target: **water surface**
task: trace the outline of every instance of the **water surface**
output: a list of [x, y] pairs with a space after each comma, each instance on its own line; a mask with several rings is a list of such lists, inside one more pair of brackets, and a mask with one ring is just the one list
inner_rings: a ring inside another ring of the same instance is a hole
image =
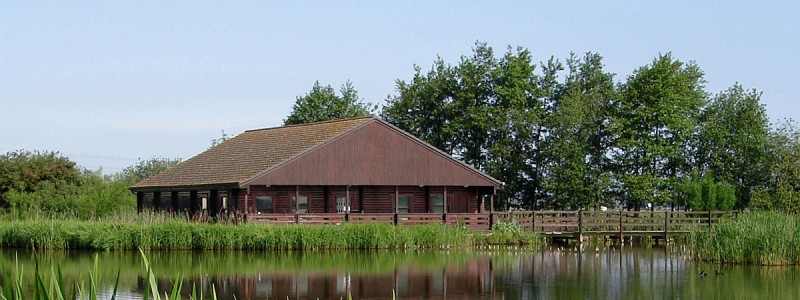
[[[793, 299], [800, 298], [800, 273], [796, 267], [725, 266], [695, 263], [687, 259], [680, 250], [659, 248], [593, 249], [589, 250], [549, 248], [544, 250], [400, 251], [337, 252], [171, 252], [148, 252], [161, 289], [170, 290], [177, 275], [183, 275], [183, 294], [189, 296], [193, 286], [207, 295], [213, 285], [219, 299], [340, 299], [352, 295], [354, 299], [390, 299], [393, 292], [401, 299]], [[103, 294], [108, 296], [116, 274], [120, 271], [120, 288], [117, 299], [141, 299], [145, 288], [144, 271], [139, 254], [134, 252], [48, 252], [36, 254], [23, 250], [1, 249], [0, 254], [0, 267], [4, 273], [12, 270], [16, 256], [29, 277], [34, 268], [34, 260], [38, 258], [41, 268], [46, 269], [53, 264], [60, 266], [67, 281], [88, 284], [88, 275], [96, 255], [98, 260], [98, 272], [105, 285]], [[709, 273], [705, 277], [698, 275], [702, 271]]]

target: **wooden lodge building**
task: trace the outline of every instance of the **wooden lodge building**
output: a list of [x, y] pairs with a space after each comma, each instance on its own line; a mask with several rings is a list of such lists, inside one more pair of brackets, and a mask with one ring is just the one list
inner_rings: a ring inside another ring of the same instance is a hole
[[365, 117], [247, 131], [131, 187], [136, 194], [138, 211], [149, 209], [194, 214], [200, 212], [213, 217], [221, 215], [241, 217], [251, 221], [294, 223], [326, 223], [376, 221], [413, 224], [427, 222], [465, 222], [468, 226], [488, 229], [494, 193], [504, 184], [441, 151], [379, 118]]

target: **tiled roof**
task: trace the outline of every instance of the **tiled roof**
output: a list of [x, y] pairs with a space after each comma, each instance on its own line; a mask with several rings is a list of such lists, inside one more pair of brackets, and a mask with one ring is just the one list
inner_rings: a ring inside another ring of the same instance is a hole
[[134, 185], [133, 188], [167, 187], [201, 185], [228, 184], [239, 183], [311, 149], [329, 140], [373, 119], [369, 117], [339, 120], [298, 125], [252, 130], [247, 131], [232, 138], [175, 166]]

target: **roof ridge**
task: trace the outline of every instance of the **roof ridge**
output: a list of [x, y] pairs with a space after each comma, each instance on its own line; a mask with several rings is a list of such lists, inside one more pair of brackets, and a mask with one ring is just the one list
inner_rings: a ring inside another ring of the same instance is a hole
[[352, 118], [336, 119], [321, 121], [314, 122], [310, 123], [296, 124], [285, 125], [270, 127], [254, 129], [246, 130], [243, 132], [249, 132], [269, 130], [285, 128], [290, 128], [308, 126], [325, 124], [329, 123], [333, 123], [349, 121], [363, 119], [374, 119], [378, 117], [371, 115], [370, 116], [354, 117]]

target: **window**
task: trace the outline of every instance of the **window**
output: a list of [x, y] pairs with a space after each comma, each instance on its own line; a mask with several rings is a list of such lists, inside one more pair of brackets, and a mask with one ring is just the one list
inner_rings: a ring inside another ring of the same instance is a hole
[[258, 214], [265, 213], [273, 213], [273, 206], [272, 197], [266, 196], [255, 197], [256, 207], [256, 209]]
[[433, 209], [433, 213], [444, 213], [444, 197], [441, 195], [432, 195]]
[[337, 213], [341, 214], [349, 212], [349, 207], [347, 207], [347, 198], [345, 197], [337, 197], [336, 200], [336, 205]]
[[228, 200], [226, 196], [222, 196], [224, 197], [221, 197], [222, 201], [222, 208], [226, 210], [229, 209], [228, 204]]
[[208, 208], [208, 198], [206, 197], [202, 197], [201, 200], [201, 209], [203, 210], [207, 210]]
[[[299, 196], [299, 203], [296, 203], [296, 199], [295, 196], [292, 196], [291, 201], [291, 208], [293, 213], [298, 213], [303, 214], [307, 212], [308, 208], [308, 197], [306, 196]], [[296, 207], [299, 207], [299, 211], [296, 211]]]
[[409, 213], [409, 208], [410, 196], [399, 196], [398, 201], [397, 213]]

